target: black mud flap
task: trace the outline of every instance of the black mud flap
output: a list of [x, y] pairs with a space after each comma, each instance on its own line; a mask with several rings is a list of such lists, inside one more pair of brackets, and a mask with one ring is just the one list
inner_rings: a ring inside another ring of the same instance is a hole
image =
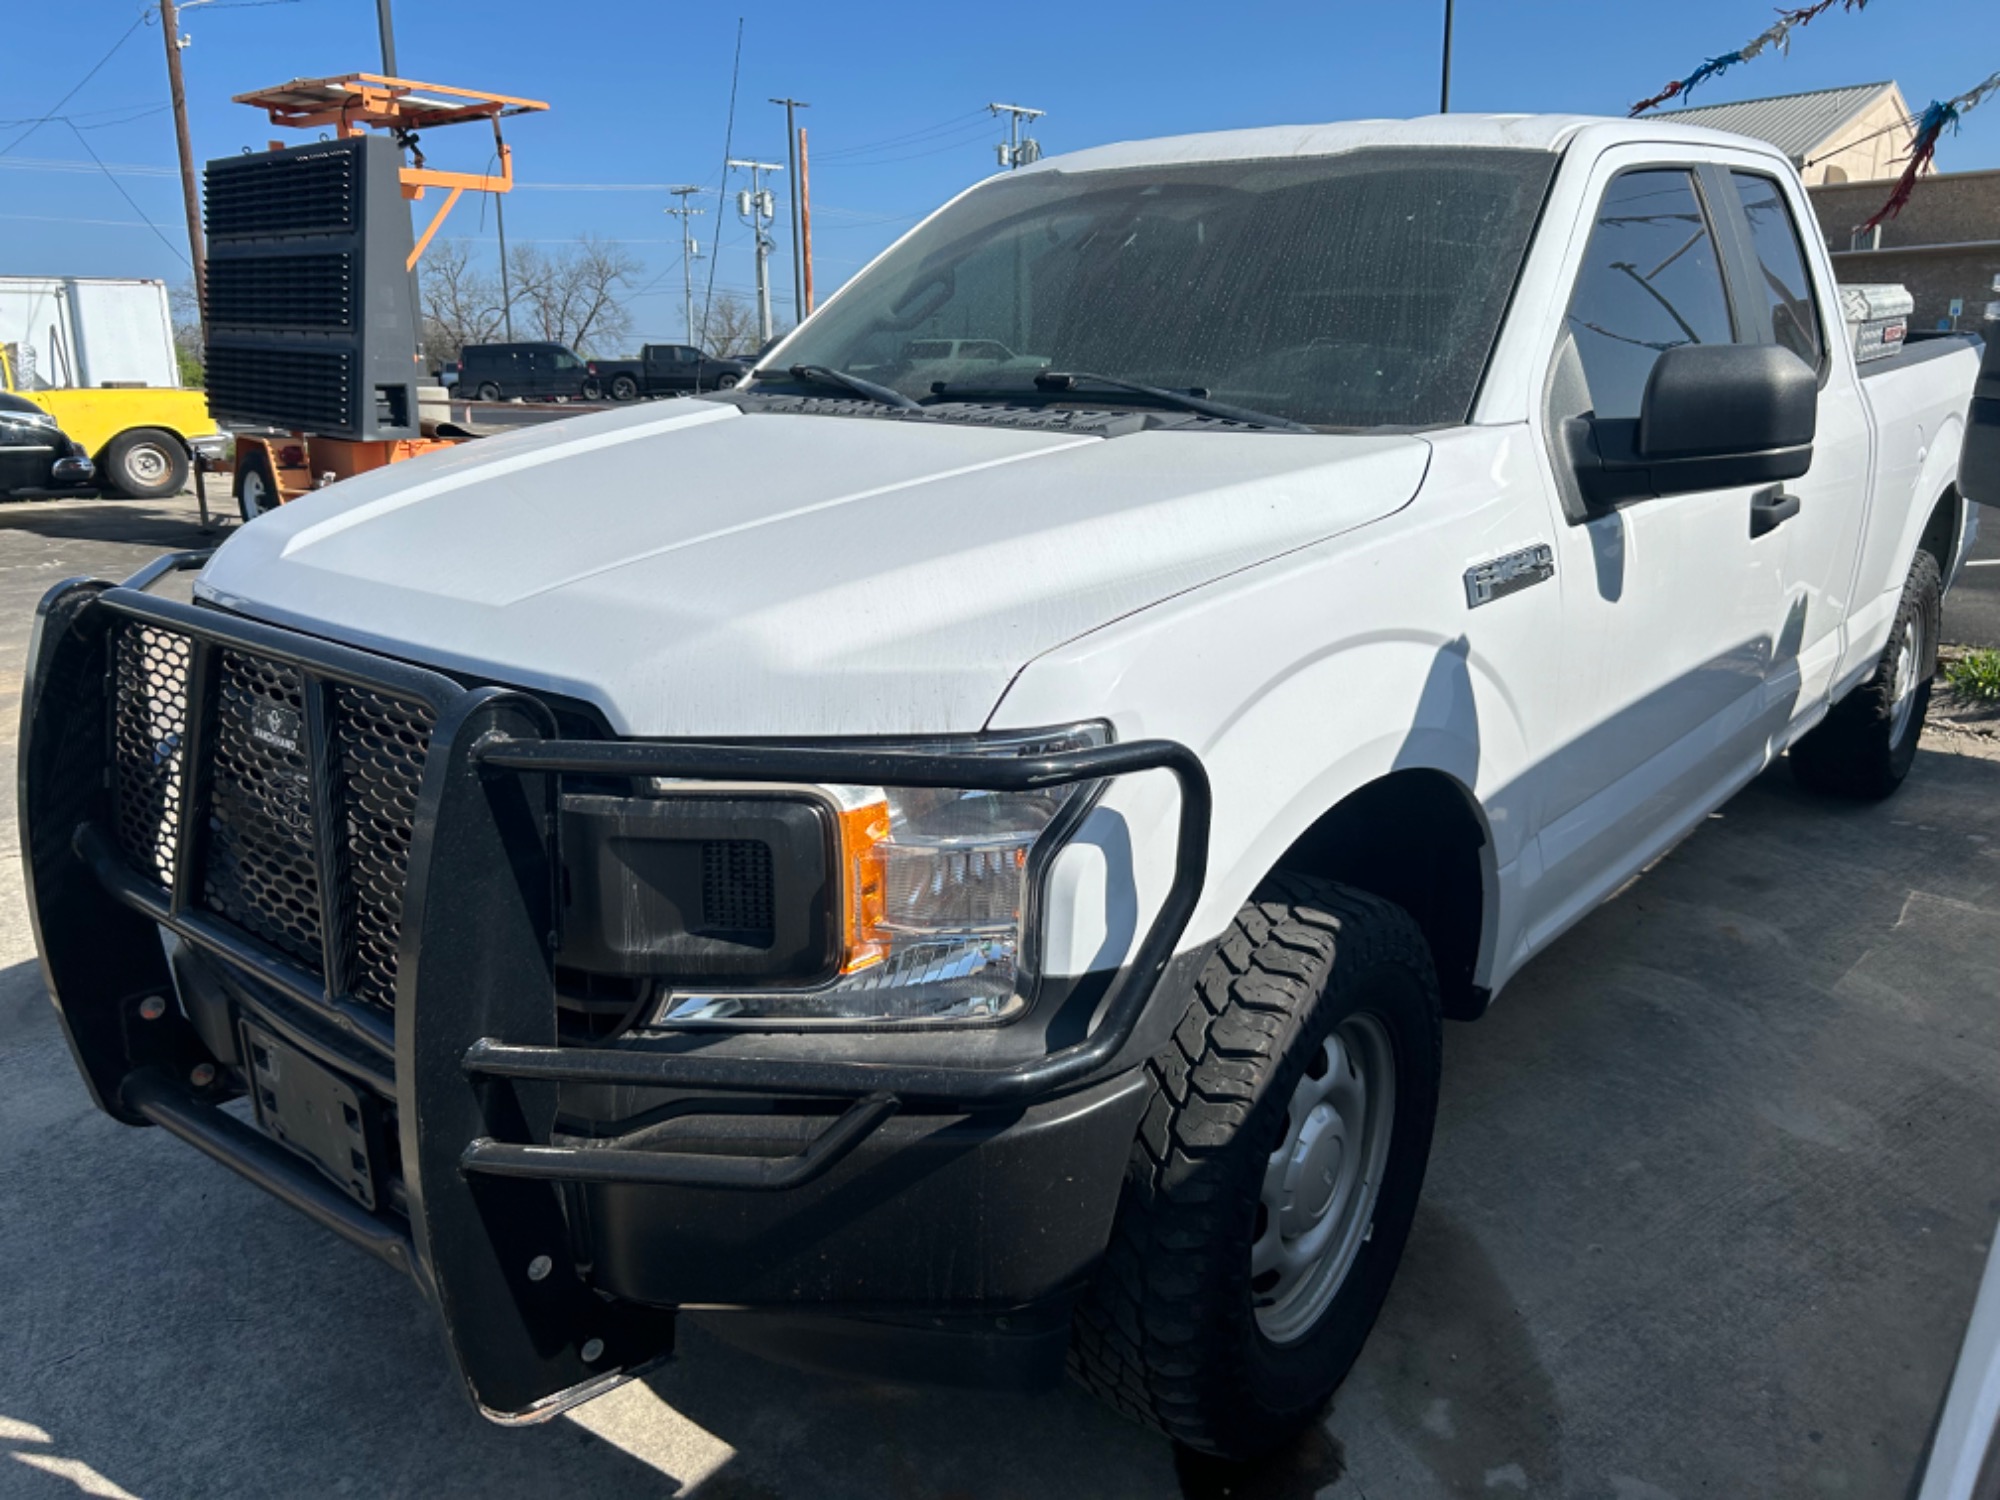
[[556, 1084], [468, 1075], [461, 1062], [472, 1043], [490, 1036], [542, 1047], [556, 1044], [551, 971], [557, 907], [550, 843], [556, 830], [555, 776], [481, 774], [473, 749], [488, 734], [545, 739], [555, 730], [546, 708], [522, 695], [486, 688], [467, 695], [439, 722], [422, 782], [398, 958], [396, 1067], [402, 1099], [401, 1146], [418, 1256], [429, 1272], [453, 1356], [478, 1406], [495, 1420], [529, 1421], [548, 1416], [658, 1362], [673, 1349], [673, 1314], [607, 1301], [576, 1274], [558, 1188], [549, 1182], [464, 1173], [461, 1158], [474, 1139], [548, 1140], [556, 1111]]

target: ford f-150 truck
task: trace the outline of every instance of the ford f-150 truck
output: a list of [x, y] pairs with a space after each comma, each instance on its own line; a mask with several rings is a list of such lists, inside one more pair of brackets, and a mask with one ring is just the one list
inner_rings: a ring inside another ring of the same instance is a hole
[[[191, 606], [147, 592], [174, 557], [125, 584], [65, 583], [40, 608], [21, 745], [23, 843], [44, 973], [87, 1087], [116, 1119], [165, 1128], [417, 1279], [479, 1407], [507, 1420], [549, 1414], [664, 1358], [683, 1309], [759, 1348], [809, 1362], [955, 1381], [1036, 1382], [1062, 1370], [1188, 1445], [1245, 1457], [1310, 1423], [1360, 1351], [1405, 1248], [1438, 1108], [1443, 1019], [1478, 1017], [1521, 966], [1779, 757], [1815, 791], [1881, 798], [1910, 772], [1929, 697], [1941, 599], [1973, 527], [1954, 482], [1978, 358], [1968, 340], [1935, 341], [1857, 371], [1813, 213], [1787, 159], [1765, 144], [1654, 120], [1458, 116], [1188, 136], [1057, 156], [970, 189], [890, 248], [727, 393], [521, 431], [351, 479], [248, 524], [201, 566]], [[932, 354], [950, 339], [1037, 352], [1026, 364]]]

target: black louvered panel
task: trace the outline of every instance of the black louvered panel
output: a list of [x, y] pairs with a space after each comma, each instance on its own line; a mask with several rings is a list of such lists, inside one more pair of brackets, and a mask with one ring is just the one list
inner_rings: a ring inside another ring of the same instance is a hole
[[208, 321], [218, 329], [282, 330], [287, 329], [346, 331], [355, 328], [356, 288], [352, 254], [346, 253], [282, 255], [236, 255], [211, 262], [208, 279]]
[[211, 343], [207, 349], [206, 384], [210, 409], [215, 416], [297, 430], [339, 430], [358, 425], [354, 379], [354, 354], [345, 349], [247, 348]]
[[428, 707], [342, 684], [334, 689], [334, 765], [339, 783], [338, 805], [345, 839], [344, 900], [351, 937], [349, 980], [354, 997], [384, 1007], [394, 1006], [400, 929], [419, 785], [435, 719]]
[[336, 144], [324, 150], [223, 158], [207, 164], [204, 223], [211, 241], [351, 230], [356, 225], [359, 176], [354, 148]]
[[322, 933], [303, 680], [295, 668], [225, 649], [218, 653], [201, 902], [205, 908], [318, 974], [323, 972]]
[[129, 622], [119, 625], [114, 646], [113, 757], [118, 839], [124, 852], [138, 870], [165, 885], [171, 885], [174, 853], [183, 808], [184, 748], [188, 725], [188, 684], [193, 646], [187, 637], [149, 625]]

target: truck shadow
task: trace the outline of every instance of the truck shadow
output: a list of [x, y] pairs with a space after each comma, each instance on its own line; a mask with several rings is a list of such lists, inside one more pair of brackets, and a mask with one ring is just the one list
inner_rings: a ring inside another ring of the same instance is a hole
[[203, 529], [194, 511], [191, 496], [156, 503], [103, 497], [26, 500], [0, 504], [0, 532], [26, 533], [53, 540], [80, 540], [158, 546], [163, 550], [191, 550], [217, 546], [232, 531], [235, 518], [234, 502], [211, 491], [210, 502], [211, 527]]

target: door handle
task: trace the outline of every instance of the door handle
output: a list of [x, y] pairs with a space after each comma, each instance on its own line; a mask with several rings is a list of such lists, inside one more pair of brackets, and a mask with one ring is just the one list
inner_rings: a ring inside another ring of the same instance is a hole
[[1787, 520], [1797, 515], [1801, 504], [1799, 497], [1786, 492], [1779, 486], [1759, 493], [1751, 499], [1749, 536], [1754, 539], [1770, 532]]

